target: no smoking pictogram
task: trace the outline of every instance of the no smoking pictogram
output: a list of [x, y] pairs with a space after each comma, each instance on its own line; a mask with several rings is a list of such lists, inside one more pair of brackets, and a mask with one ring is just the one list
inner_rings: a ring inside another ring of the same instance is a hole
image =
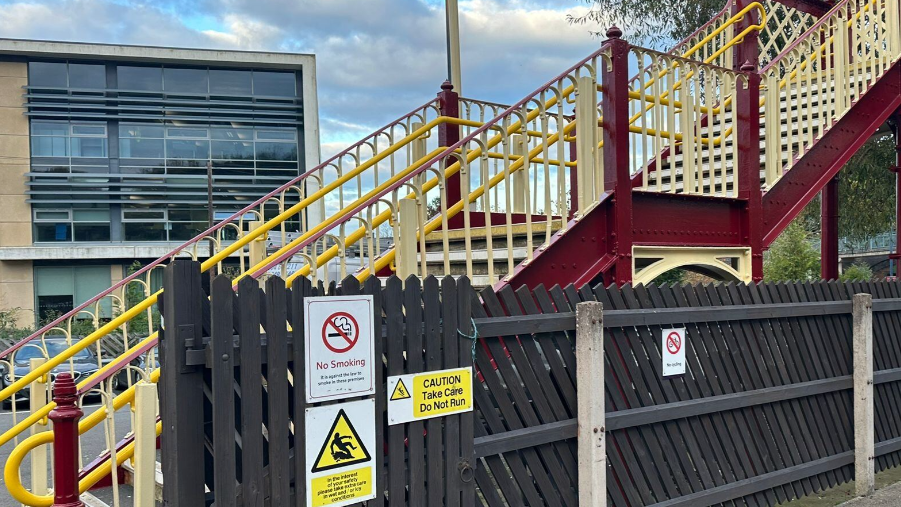
[[682, 345], [682, 341], [680, 335], [676, 332], [670, 332], [667, 337], [666, 344], [667, 349], [670, 354], [677, 354], [680, 350]]
[[359, 339], [360, 333], [359, 325], [352, 315], [346, 312], [335, 312], [328, 317], [323, 324], [322, 333], [322, 339], [325, 346], [334, 353], [343, 353], [352, 349]]

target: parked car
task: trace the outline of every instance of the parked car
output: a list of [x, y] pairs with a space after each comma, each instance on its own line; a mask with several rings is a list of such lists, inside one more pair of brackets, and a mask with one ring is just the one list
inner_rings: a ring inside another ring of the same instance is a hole
[[[59, 373], [68, 372], [72, 373], [76, 382], [93, 374], [99, 369], [96, 353], [89, 347], [73, 355], [70, 361], [65, 361], [50, 372], [51, 383]], [[28, 345], [17, 351], [14, 355], [14, 372], [9, 372], [5, 366], [1, 367], [3, 371], [0, 377], [0, 389], [12, 384], [14, 375], [16, 380], [30, 372], [29, 363], [31, 359], [44, 357], [43, 351], [37, 346]], [[44, 339], [49, 357], [54, 357], [63, 352], [70, 346], [64, 338], [48, 338]], [[26, 387], [20, 390], [8, 399], [3, 401], [3, 408], [10, 408], [12, 402], [20, 403], [29, 399], [30, 388]], [[113, 378], [114, 389], [118, 389], [124, 376], [118, 375]], [[103, 360], [101, 364], [107, 364], [109, 360]]]

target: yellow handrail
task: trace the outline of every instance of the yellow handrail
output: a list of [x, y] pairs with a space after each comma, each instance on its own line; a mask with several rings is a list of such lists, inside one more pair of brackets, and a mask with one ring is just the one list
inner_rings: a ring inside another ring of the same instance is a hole
[[[36, 495], [26, 490], [20, 480], [19, 470], [24, 459], [32, 450], [41, 445], [52, 443], [54, 439], [52, 432], [41, 432], [24, 439], [10, 454], [4, 467], [4, 480], [12, 497], [23, 504], [35, 507], [51, 507], [53, 503], [53, 495]], [[107, 459], [103, 464], [91, 472], [79, 482], [79, 489], [82, 494], [110, 473], [112, 465]], [[104, 405], [79, 422], [79, 434], [83, 434], [101, 423], [108, 415], [108, 407]], [[114, 412], [134, 401], [135, 389], [135, 384], [113, 399], [112, 405]], [[134, 444], [131, 443], [116, 453], [117, 458], [116, 462], [121, 463], [130, 458], [134, 451]], [[51, 402], [31, 416], [44, 413], [42, 417], [48, 415], [52, 409], [56, 407], [56, 402]], [[149, 376], [149, 380], [154, 383], [158, 382], [160, 375], [160, 369], [156, 368]], [[158, 422], [156, 427], [157, 435], [161, 433], [162, 423]]]

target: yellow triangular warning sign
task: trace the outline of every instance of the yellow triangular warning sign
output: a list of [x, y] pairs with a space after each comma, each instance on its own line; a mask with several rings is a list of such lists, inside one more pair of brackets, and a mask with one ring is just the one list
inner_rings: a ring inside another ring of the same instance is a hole
[[411, 396], [402, 379], [398, 379], [398, 381], [392, 394], [389, 401], [394, 401], [398, 400], [407, 399], [411, 397]]
[[325, 439], [311, 470], [314, 473], [366, 462], [371, 460], [371, 456], [362, 441], [343, 409], [340, 409]]

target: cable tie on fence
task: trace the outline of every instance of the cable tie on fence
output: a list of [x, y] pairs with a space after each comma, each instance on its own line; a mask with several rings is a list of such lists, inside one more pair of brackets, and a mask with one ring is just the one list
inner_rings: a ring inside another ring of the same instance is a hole
[[472, 334], [470, 335], [463, 333], [458, 327], [457, 332], [461, 337], [466, 338], [472, 341], [471, 353], [473, 364], [475, 361], [476, 347], [476, 343], [478, 339], [478, 330], [475, 321], [471, 316]]

